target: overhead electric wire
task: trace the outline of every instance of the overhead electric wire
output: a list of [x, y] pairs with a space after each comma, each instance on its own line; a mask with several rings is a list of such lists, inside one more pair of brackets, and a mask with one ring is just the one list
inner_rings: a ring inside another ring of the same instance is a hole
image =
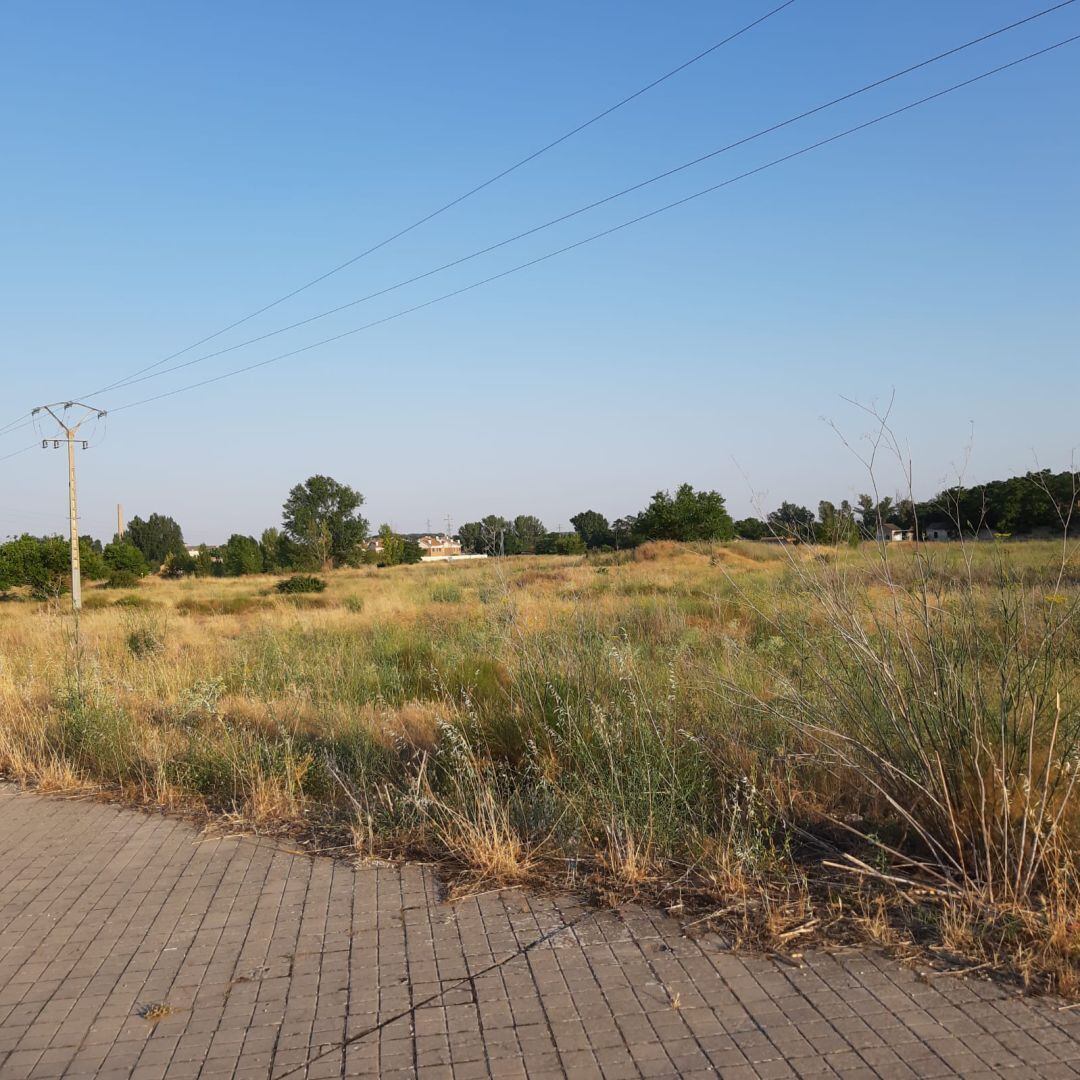
[[[774, 8], [568, 131], [468, 190], [350, 258], [235, 321], [173, 353], [133, 373], [133, 377], [162, 365], [272, 309], [392, 243], [501, 180], [625, 106], [716, 51], [739, 38], [792, 5], [797, 0], [785, 0]], [[120, 383], [112, 383], [86, 396], [93, 396], [115, 388]]]
[[660, 173], [502, 240], [340, 305], [232, 345], [150, 373], [147, 369], [113, 383], [95, 394], [134, 385], [184, 369], [315, 322], [415, 283], [516, 242], [691, 168], [905, 76], [1072, 4], [1075, 0], [1064, 1], [982, 35], [769, 126]]
[[13, 419], [6, 424], [0, 427], [0, 436], [27, 426], [31, 423], [32, 413], [24, 413]]
[[36, 442], [18, 450], [11, 452], [0, 457], [0, 461], [4, 461], [37, 448], [40, 444]]
[[615, 233], [816, 150], [1029, 61], [1080, 40], [1077, 34], [993, 68], [770, 161], [694, 193], [565, 246], [485, 278], [390, 315], [310, 344], [228, 372], [119, 406], [112, 413], [138, 407], [212, 384], [310, 351], [379, 325], [387, 323], [504, 278]]

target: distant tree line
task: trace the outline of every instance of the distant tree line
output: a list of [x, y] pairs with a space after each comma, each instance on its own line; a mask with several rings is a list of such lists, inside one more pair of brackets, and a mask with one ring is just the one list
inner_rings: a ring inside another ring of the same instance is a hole
[[610, 521], [602, 513], [588, 508], [570, 518], [574, 532], [548, 532], [538, 517], [524, 514], [511, 520], [495, 515], [461, 526], [458, 535], [465, 551], [483, 554], [577, 554], [589, 550], [615, 549], [632, 547], [650, 540], [703, 541], [731, 540], [735, 535], [734, 524], [726, 509], [724, 497], [714, 491], [695, 491], [690, 484], [681, 484], [673, 495], [667, 491], [658, 491], [641, 512]]
[[959, 486], [946, 489], [925, 502], [899, 496], [876, 499], [868, 494], [860, 494], [853, 507], [848, 500], [819, 502], [817, 514], [805, 507], [786, 502], [763, 518], [748, 518], [733, 523], [738, 537], [754, 540], [772, 536], [795, 538], [825, 543], [855, 542], [875, 535], [878, 524], [893, 524], [923, 536], [930, 526], [944, 527], [955, 536], [974, 536], [984, 532], [1003, 536], [1060, 535], [1067, 529], [1072, 534], [1080, 530], [1080, 473], [1043, 470], [968, 488]]
[[526, 554], [574, 554], [583, 552], [584, 548], [577, 533], [550, 532], [538, 517], [531, 515], [519, 515], [511, 520], [498, 515], [488, 515], [479, 521], [466, 523], [460, 527], [457, 535], [464, 553], [483, 554], [492, 556]]
[[[593, 550], [630, 548], [650, 540], [723, 541], [733, 539], [796, 538], [824, 543], [856, 543], [874, 534], [879, 523], [890, 523], [917, 532], [942, 523], [959, 535], [974, 535], [982, 531], [1015, 536], [1080, 532], [1080, 473], [1043, 470], [970, 488], [953, 487], [924, 502], [860, 494], [854, 503], [819, 501], [817, 511], [786, 501], [764, 517], [732, 521], [721, 494], [682, 484], [674, 492], [658, 491], [640, 512], [611, 520], [596, 510], [586, 509], [570, 518], [573, 532], [550, 532], [536, 515], [519, 515], [511, 519], [493, 514], [461, 526], [458, 535], [464, 552], [489, 555], [542, 554], [574, 555]], [[365, 499], [356, 489], [319, 474], [292, 488], [283, 506], [281, 528], [266, 528], [258, 538], [234, 533], [223, 545], [189, 548], [175, 519], [158, 513], [131, 519], [123, 536], [104, 544], [89, 537], [80, 537], [81, 570], [85, 579], [124, 587], [153, 571], [167, 577], [244, 575], [318, 570], [371, 563], [383, 566], [419, 562], [423, 554], [415, 539], [399, 536], [387, 524], [380, 527], [378, 551], [368, 547], [369, 524], [359, 513]], [[70, 589], [70, 553], [67, 538], [23, 535], [0, 545], [0, 594], [23, 585], [37, 598], [54, 597]]]
[[[80, 559], [83, 578], [120, 587], [131, 585], [147, 573], [158, 572], [167, 577], [198, 576], [231, 576], [299, 570], [308, 571], [361, 563], [369, 524], [359, 513], [364, 497], [352, 488], [326, 476], [314, 476], [291, 489], [284, 504], [281, 529], [267, 528], [259, 538], [234, 533], [222, 546], [188, 547], [180, 525], [172, 517], [155, 513], [146, 518], [132, 517], [124, 533], [105, 545], [88, 537], [80, 537]], [[38, 598], [55, 596], [70, 589], [70, 547], [66, 538], [22, 536], [0, 545], [0, 593], [24, 585]]]

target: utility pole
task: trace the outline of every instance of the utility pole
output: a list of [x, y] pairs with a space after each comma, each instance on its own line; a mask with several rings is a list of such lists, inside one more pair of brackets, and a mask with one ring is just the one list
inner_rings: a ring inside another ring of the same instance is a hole
[[[42, 447], [46, 449], [51, 441], [53, 448], [59, 448], [61, 441], [66, 440], [68, 453], [70, 547], [71, 554], [72, 608], [77, 613], [81, 608], [81, 582], [75, 464], [75, 450], [76, 436], [83, 423], [92, 416], [102, 419], [107, 413], [83, 403], [71, 401], [41, 406], [32, 410], [32, 416], [44, 410], [54, 419], [64, 433], [64, 440], [43, 438]], [[84, 411], [74, 424], [69, 424], [67, 418], [69, 410], [80, 409]], [[84, 451], [88, 446], [87, 440], [80, 440]]]
[[123, 510], [122, 505], [118, 503], [117, 506], [117, 532], [118, 540], [122, 540], [124, 533], [124, 527]]

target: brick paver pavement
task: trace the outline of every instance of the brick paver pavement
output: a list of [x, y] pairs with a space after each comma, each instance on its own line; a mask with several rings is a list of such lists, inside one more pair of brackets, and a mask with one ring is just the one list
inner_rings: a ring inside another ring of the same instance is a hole
[[[425, 867], [360, 867], [291, 853], [275, 842], [241, 837], [207, 839], [182, 822], [94, 802], [44, 798], [0, 785], [0, 1076], [6, 1080], [88, 1076], [142, 1080], [225, 1077], [286, 1079], [366, 1076], [443, 1078], [507, 1077], [812, 1076], [877, 1077], [1080, 1076], [1080, 1013], [1020, 999], [989, 983], [944, 976], [928, 983], [877, 954], [814, 954], [800, 967], [725, 951], [718, 939], [689, 939], [674, 921], [637, 909], [598, 913], [572, 901], [511, 890], [442, 903]], [[139, 1013], [158, 1003], [168, 1011], [154, 1022]]]

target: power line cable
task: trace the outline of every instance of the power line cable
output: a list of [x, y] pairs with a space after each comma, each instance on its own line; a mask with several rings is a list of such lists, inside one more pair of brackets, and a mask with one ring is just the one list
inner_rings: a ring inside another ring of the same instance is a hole
[[[513, 243], [681, 172], [902, 77], [1075, 3], [1075, 0], [1063, 1], [970, 40], [964, 43], [790, 117], [710, 152], [510, 237], [374, 292], [309, 317], [152, 374], [145, 374], [188, 349], [141, 369], [94, 392], [98, 394], [114, 389], [132, 385], [218, 357], [319, 320], [394, 291]], [[732, 38], [727, 38], [662, 77], [662, 81], [712, 52]], [[30, 426], [29, 420], [18, 424], [18, 418], [0, 430], [0, 436]], [[611, 111], [656, 85], [655, 82], [613, 107]], [[782, 9], [778, 8], [765, 15], [759, 22]], [[744, 34], [754, 23], [738, 32]]]
[[41, 444], [36, 442], [17, 450], [9, 453], [0, 457], [0, 461], [4, 461], [34, 449]]
[[8, 433], [12, 431], [18, 430], [29, 425], [32, 413], [24, 413], [14, 418], [2, 427], [0, 427], [0, 436]]
[[339, 313], [485, 255], [682, 172], [793, 124], [984, 42], [1069, 5], [1076, 0], [1065, 0], [1053, 6], [987, 33], [841, 95], [700, 156], [502, 240], [340, 305], [232, 345], [156, 371], [147, 369], [113, 383], [95, 394], [138, 384], [238, 350]]
[[[699, 53], [504, 169], [359, 253], [239, 319], [134, 373], [133, 377], [162, 365], [220, 336], [294, 297], [385, 247], [494, 184], [585, 130], [768, 20], [793, 4], [796, 0], [785, 1]], [[90, 396], [98, 395], [115, 388], [119, 383], [112, 383], [93, 392]]]
[[134, 408], [196, 389], [287, 359], [395, 320], [502, 279], [598, 240], [804, 155], [1029, 61], [1080, 40], [1077, 34], [981, 73], [852, 127], [660, 207], [511, 268], [379, 319], [310, 344], [240, 368], [165, 392], [122, 405], [109, 411], [114, 413]]

